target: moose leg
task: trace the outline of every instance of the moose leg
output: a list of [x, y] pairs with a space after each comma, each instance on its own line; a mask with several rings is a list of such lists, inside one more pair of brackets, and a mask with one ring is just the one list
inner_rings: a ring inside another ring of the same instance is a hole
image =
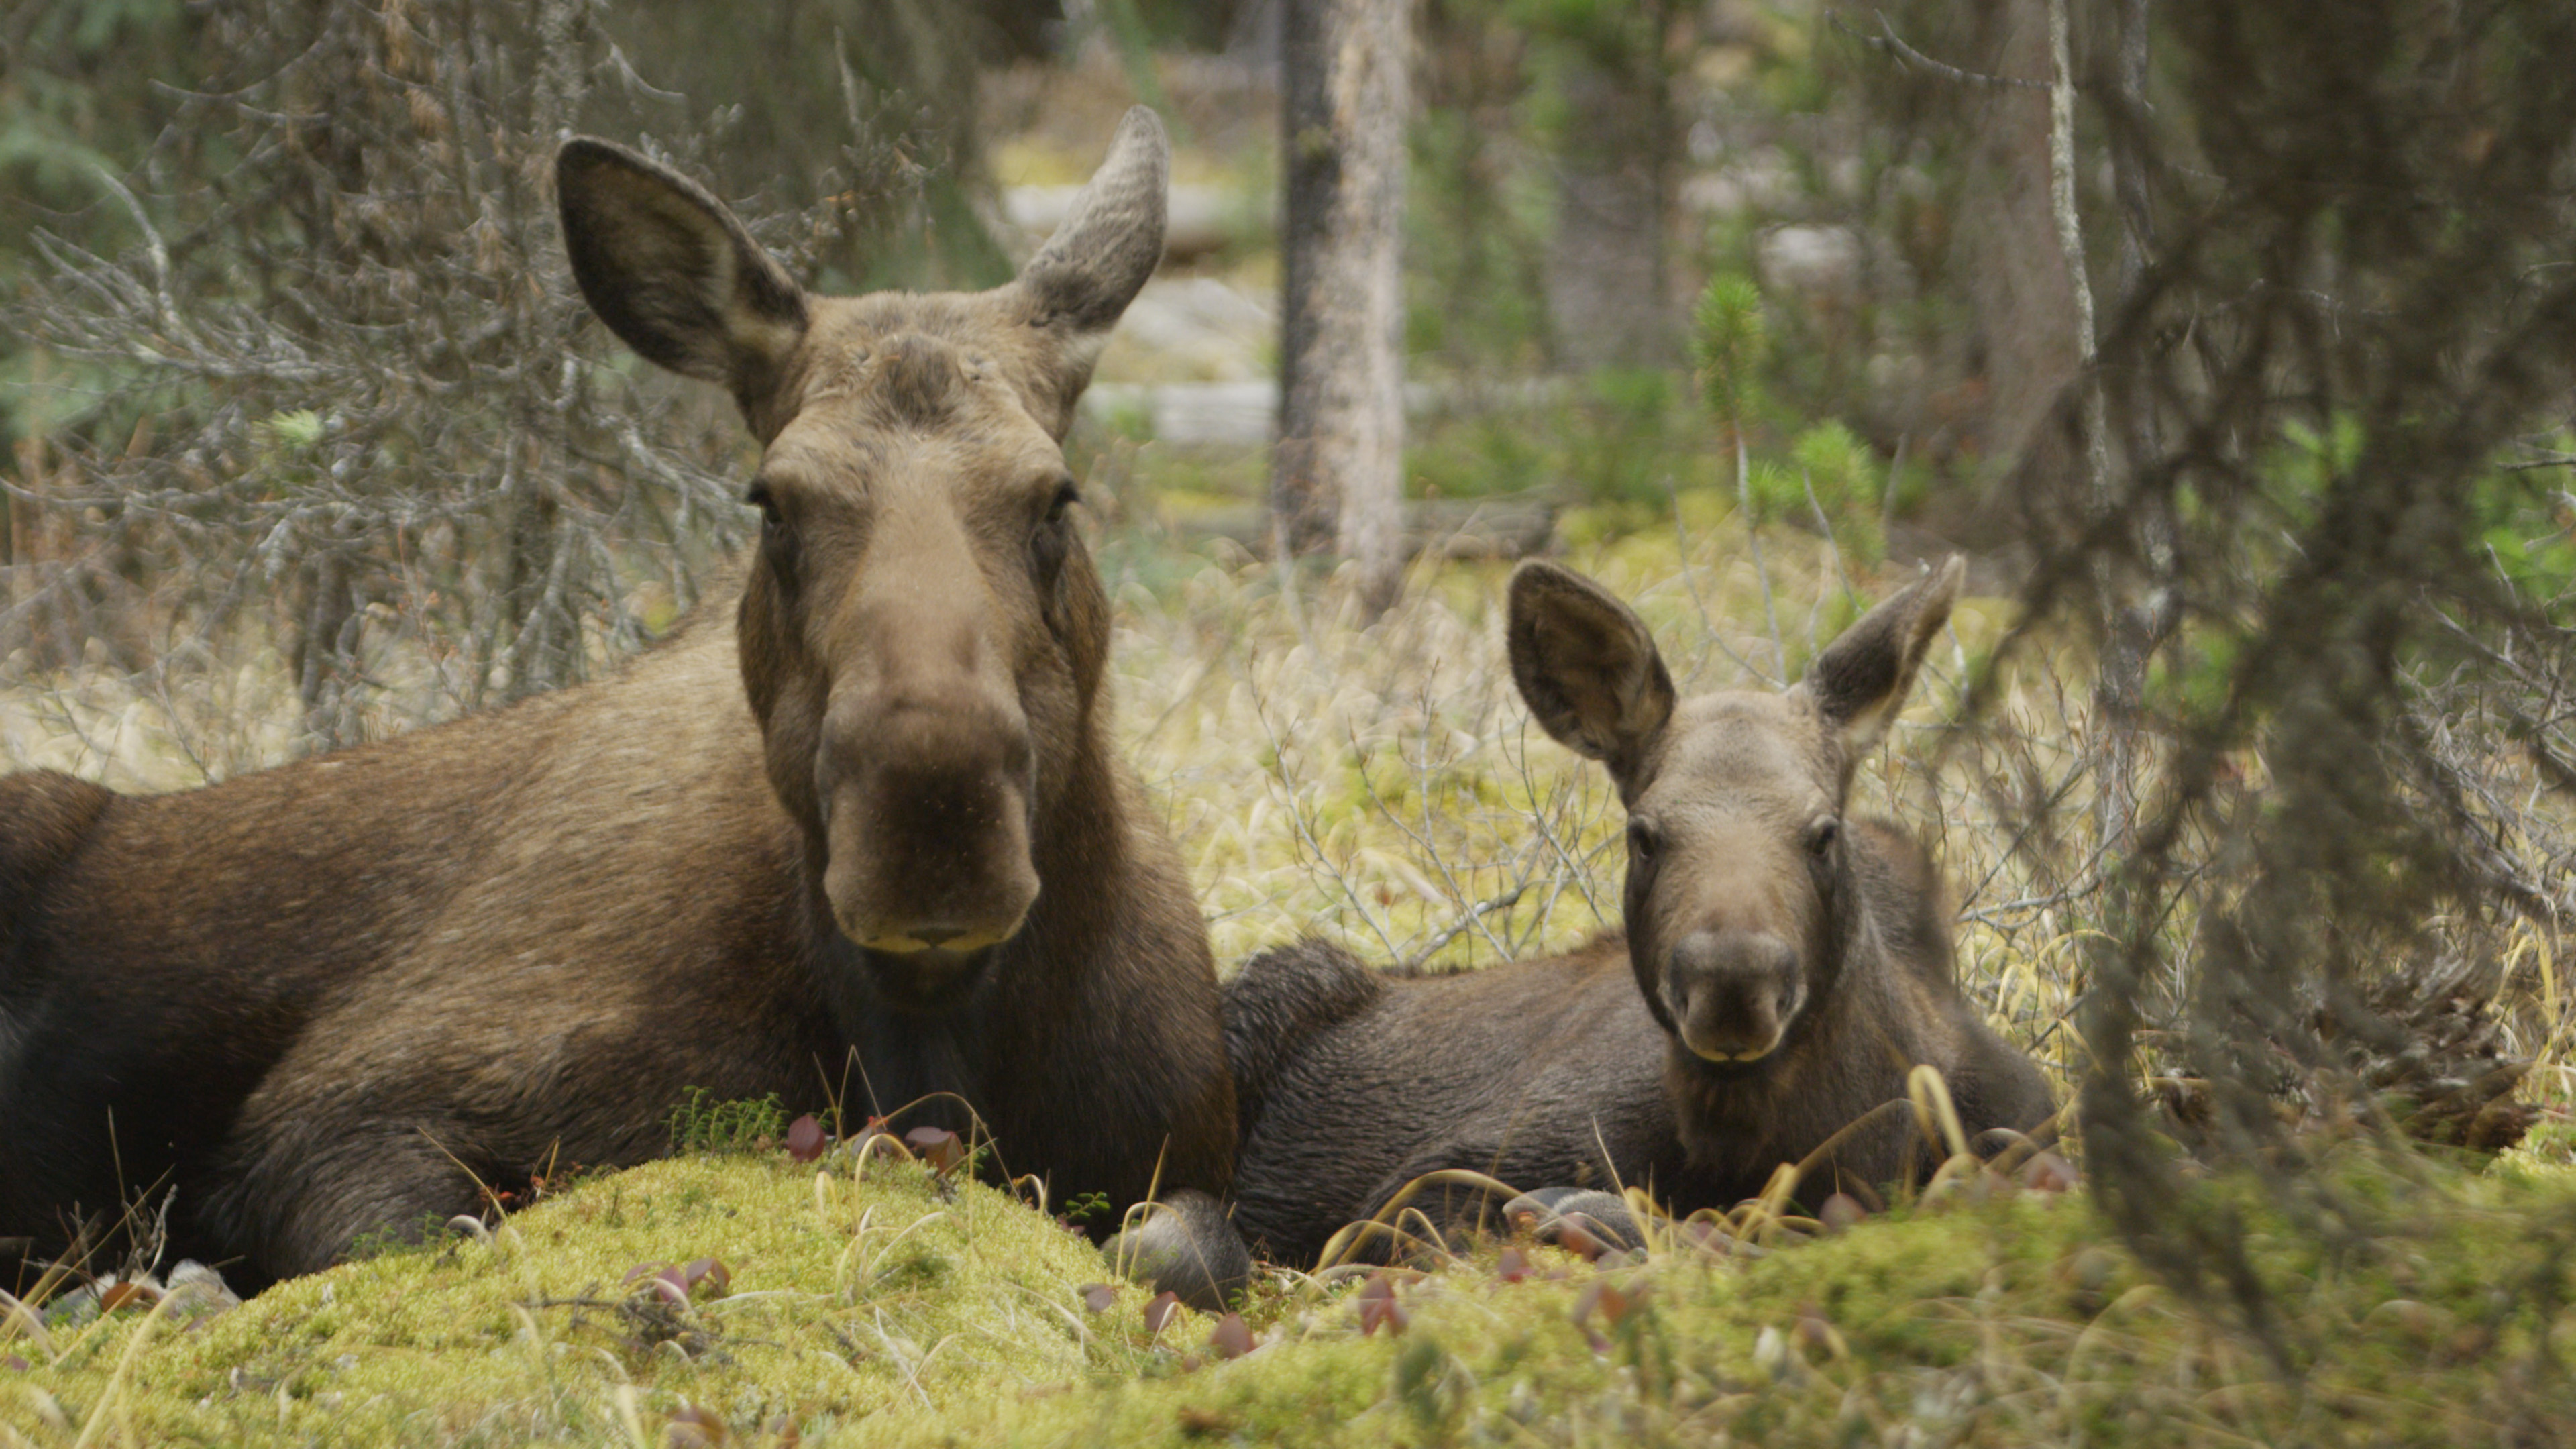
[[251, 1146], [199, 1210], [213, 1236], [243, 1251], [248, 1290], [275, 1279], [318, 1270], [344, 1256], [353, 1243], [374, 1234], [417, 1238], [456, 1215], [480, 1212], [483, 1189], [444, 1145], [456, 1135], [429, 1122], [377, 1120], [365, 1123], [327, 1123]]
[[1183, 1189], [1164, 1194], [1142, 1223], [1113, 1237], [1103, 1248], [1104, 1255], [1119, 1271], [1159, 1292], [1172, 1292], [1188, 1305], [1204, 1311], [1216, 1311], [1250, 1282], [1252, 1260], [1222, 1205], [1202, 1191]]
[[1645, 1246], [1644, 1232], [1623, 1197], [1597, 1189], [1559, 1186], [1537, 1189], [1514, 1198], [1502, 1208], [1503, 1221], [1516, 1229], [1525, 1229], [1539, 1241], [1569, 1248], [1591, 1258], [1606, 1250], [1630, 1250]]

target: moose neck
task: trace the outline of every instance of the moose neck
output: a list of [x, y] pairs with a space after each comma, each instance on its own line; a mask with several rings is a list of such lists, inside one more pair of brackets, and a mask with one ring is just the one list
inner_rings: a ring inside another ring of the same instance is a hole
[[1020, 931], [1011, 939], [961, 957], [955, 989], [931, 1000], [898, 1000], [882, 989], [869, 951], [840, 931], [824, 891], [825, 843], [809, 830], [801, 847], [801, 905], [808, 960], [842, 1039], [858, 1050], [874, 1097], [888, 1109], [927, 1092], [953, 1092], [975, 1101], [982, 1083], [969, 1067], [1026, 1018], [1047, 1013], [1053, 1000], [1074, 993], [1105, 957], [1104, 945], [1115, 929], [1116, 882], [1127, 866], [1129, 821], [1115, 766], [1105, 750], [1103, 712], [1094, 709], [1085, 723], [1083, 746], [1068, 760], [1060, 788], [1047, 793], [1032, 823], [1031, 848], [1042, 887]]

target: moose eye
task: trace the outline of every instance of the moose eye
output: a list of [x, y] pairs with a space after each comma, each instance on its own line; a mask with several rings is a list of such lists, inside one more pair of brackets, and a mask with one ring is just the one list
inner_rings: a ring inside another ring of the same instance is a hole
[[1807, 847], [1811, 855], [1820, 861], [1828, 856], [1839, 835], [1839, 821], [1833, 817], [1825, 815], [1812, 822], [1807, 831]]
[[758, 509], [762, 519], [760, 553], [780, 587], [791, 591], [797, 586], [798, 564], [796, 537], [785, 518], [777, 496], [765, 481], [755, 481], [745, 493], [745, 502]]
[[1042, 583], [1052, 586], [1059, 575], [1068, 551], [1070, 534], [1066, 515], [1069, 507], [1080, 500], [1079, 490], [1068, 477], [1060, 481], [1050, 498], [1043, 522], [1032, 534], [1030, 541], [1033, 564]]
[[1652, 822], [1641, 819], [1632, 819], [1627, 826], [1628, 847], [1633, 859], [1641, 865], [1651, 864], [1662, 846], [1661, 832]]
[[1050, 525], [1060, 525], [1064, 520], [1068, 509], [1081, 501], [1080, 489], [1071, 478], [1060, 480], [1050, 500], [1044, 520]]

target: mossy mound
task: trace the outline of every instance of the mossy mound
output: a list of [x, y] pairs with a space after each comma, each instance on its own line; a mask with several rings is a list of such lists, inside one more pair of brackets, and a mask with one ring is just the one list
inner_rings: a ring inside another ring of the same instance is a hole
[[[53, 1336], [59, 1361], [0, 1376], [0, 1422], [39, 1442], [380, 1444], [632, 1438], [689, 1404], [746, 1425], [793, 1421], [824, 1429], [907, 1404], [921, 1406], [1063, 1380], [1088, 1366], [1078, 1288], [1107, 1274], [1091, 1245], [992, 1187], [943, 1181], [922, 1164], [877, 1162], [861, 1181], [847, 1165], [822, 1173], [774, 1154], [679, 1157], [586, 1182], [511, 1219], [490, 1244], [455, 1237], [354, 1262], [283, 1284], [236, 1310], [191, 1326], [126, 1310]], [[684, 1308], [629, 1276], [636, 1268], [717, 1258], [727, 1271]]]
[[1402, 1331], [1348, 1289], [1287, 1302], [1251, 1356], [1218, 1363], [1204, 1324], [1165, 1330], [1174, 1346], [1148, 1375], [1043, 1397], [990, 1399], [887, 1425], [886, 1444], [1409, 1444], [2118, 1445], [2567, 1443], [2576, 1429], [2576, 1384], [2558, 1367], [2576, 1343], [2565, 1247], [2576, 1224], [2576, 1183], [2562, 1174], [2467, 1176], [2448, 1168], [2374, 1162], [2341, 1165], [2329, 1175], [2361, 1235], [2329, 1248], [2295, 1231], [2250, 1180], [2200, 1184], [2207, 1211], [2236, 1221], [2279, 1315], [2261, 1335], [2226, 1307], [2187, 1303], [2153, 1281], [2083, 1197], [1989, 1190], [1985, 1201], [1912, 1208], [1763, 1256], [1720, 1258], [1685, 1248], [1646, 1265], [1593, 1270], [1550, 1253], [1528, 1255], [1540, 1271], [1512, 1283], [1496, 1250], [1396, 1288]]
[[[515, 1217], [492, 1246], [462, 1239], [340, 1266], [191, 1329], [126, 1311], [55, 1337], [55, 1361], [0, 1375], [0, 1444], [783, 1443], [897, 1445], [1252, 1443], [1355, 1445], [1470, 1443], [2058, 1444], [2570, 1442], [2576, 1387], [2557, 1367], [2576, 1347], [2576, 1285], [2563, 1248], [2576, 1238], [2576, 1177], [2510, 1164], [2481, 1173], [2356, 1151], [2312, 1178], [2340, 1205], [2296, 1232], [2269, 1190], [2235, 1178], [2195, 1184], [2194, 1215], [2229, 1226], [2269, 1290], [2274, 1317], [2260, 1333], [2229, 1309], [2186, 1302], [2155, 1282], [2084, 1198], [1976, 1185], [1809, 1241], [1787, 1228], [1724, 1256], [1672, 1241], [1652, 1261], [1597, 1268], [1550, 1249], [1490, 1246], [1435, 1273], [1265, 1282], [1236, 1326], [1182, 1311], [1151, 1329], [1141, 1288], [1085, 1293], [1105, 1272], [1089, 1245], [998, 1191], [903, 1164], [817, 1174], [776, 1154], [683, 1158], [592, 1181]], [[682, 1310], [623, 1281], [633, 1267], [721, 1258], [731, 1281]]]

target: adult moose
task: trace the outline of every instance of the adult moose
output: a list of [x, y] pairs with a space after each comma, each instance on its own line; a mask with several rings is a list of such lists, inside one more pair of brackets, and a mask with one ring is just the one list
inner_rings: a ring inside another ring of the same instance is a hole
[[[1786, 693], [1726, 691], [1680, 701], [1646, 626], [1600, 586], [1551, 563], [1522, 564], [1511, 585], [1507, 644], [1516, 682], [1535, 719], [1557, 740], [1608, 767], [1628, 812], [1624, 936], [1606, 935], [1573, 955], [1424, 980], [1387, 979], [1333, 946], [1309, 941], [1255, 958], [1227, 988], [1228, 1040], [1245, 1121], [1236, 1224], [1257, 1246], [1285, 1259], [1312, 1260], [1342, 1225], [1378, 1214], [1407, 1183], [1437, 1169], [1471, 1169], [1528, 1188], [1640, 1183], [1676, 1210], [1726, 1206], [1761, 1191], [1780, 1162], [1797, 1162], [1882, 1104], [1903, 1097], [1916, 1063], [1941, 1070], [1967, 1131], [2036, 1128], [2052, 1107], [2037, 1067], [1988, 1029], [1957, 988], [1938, 879], [1920, 847], [1893, 824], [1845, 817], [1853, 769], [1895, 716], [1953, 602], [1964, 569], [1956, 558], [1857, 620]], [[1924, 1149], [1910, 1114], [1882, 1115], [1841, 1143], [1818, 1172], [1824, 1182], [1886, 1182], [1922, 1164]], [[1494, 1205], [1475, 1193], [1443, 1189], [1424, 1202], [1434, 1218], [1462, 1219]]]
[[[731, 631], [707, 608], [613, 678], [442, 727], [184, 793], [135, 799], [43, 770], [0, 778], [0, 1230], [59, 1252], [66, 1218], [171, 1182], [173, 1250], [235, 1261], [250, 1284], [325, 1266], [363, 1232], [477, 1208], [476, 1178], [506, 1184], [546, 1161], [628, 1164], [664, 1147], [663, 1115], [686, 1088], [887, 1110], [945, 1091], [980, 1112], [1008, 1169], [1131, 1203], [1159, 1181], [1206, 1224], [1229, 1181], [1237, 1124], [1204, 925], [1168, 840], [1113, 752], [1101, 681], [1111, 625], [1103, 589], [1068, 512], [1078, 495], [1058, 447], [1105, 336], [1161, 255], [1169, 151], [1158, 120], [1137, 108], [1062, 227], [1013, 282], [981, 294], [810, 296], [699, 186], [623, 148], [577, 138], [558, 157], [559, 204], [574, 276], [597, 316], [647, 359], [729, 388], [764, 453], [747, 497], [763, 515]], [[1203, 1301], [1236, 1265], [1218, 1262], [1189, 1289]], [[966, 1126], [945, 1102], [921, 1116]]]

